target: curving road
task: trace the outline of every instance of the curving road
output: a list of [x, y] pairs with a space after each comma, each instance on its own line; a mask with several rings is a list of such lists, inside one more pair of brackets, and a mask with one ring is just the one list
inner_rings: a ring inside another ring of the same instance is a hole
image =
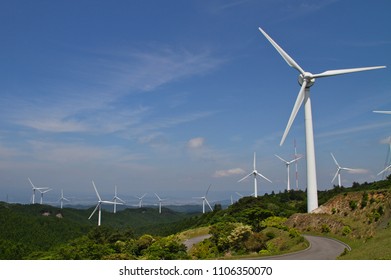
[[[340, 255], [344, 252], [345, 248], [350, 250], [350, 247], [346, 244], [338, 240], [324, 237], [317, 236], [303, 235], [308, 240], [310, 244], [309, 248], [298, 252], [275, 256], [271, 256], [259, 258], [255, 259], [278, 260], [334, 260]], [[184, 242], [187, 248], [189, 249], [195, 244], [211, 236], [208, 234], [189, 239]]]
[[278, 260], [334, 260], [340, 255], [344, 252], [345, 248], [350, 249], [350, 247], [342, 242], [334, 239], [324, 237], [304, 235], [304, 237], [308, 240], [310, 244], [309, 248], [302, 251], [297, 252], [283, 255], [266, 257], [261, 259]]

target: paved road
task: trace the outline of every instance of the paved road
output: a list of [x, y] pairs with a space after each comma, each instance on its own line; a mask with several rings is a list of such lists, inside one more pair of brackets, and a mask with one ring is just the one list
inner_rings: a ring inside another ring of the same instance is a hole
[[207, 235], [203, 235], [188, 239], [182, 243], [185, 243], [183, 244], [187, 247], [188, 251], [193, 245], [198, 243], [212, 236], [209, 234], [205, 234]]
[[[324, 237], [317, 236], [303, 235], [308, 240], [310, 244], [310, 248], [298, 252], [277, 256], [263, 257], [259, 259], [282, 260], [334, 260], [343, 252], [345, 248], [349, 248], [349, 246], [337, 240]], [[203, 235], [197, 237], [186, 240], [184, 243], [189, 250], [194, 244], [195, 244], [205, 239], [210, 237], [212, 235]]]
[[261, 259], [280, 260], [334, 260], [343, 252], [345, 248], [349, 248], [348, 245], [336, 240], [328, 238], [316, 236], [303, 235], [310, 242], [310, 246], [308, 249], [294, 253], [279, 256], [267, 257]]

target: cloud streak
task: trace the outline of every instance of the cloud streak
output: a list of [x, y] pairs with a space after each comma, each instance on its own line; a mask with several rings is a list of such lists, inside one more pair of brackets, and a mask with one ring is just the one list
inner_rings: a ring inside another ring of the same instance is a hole
[[223, 170], [217, 170], [213, 175], [213, 177], [219, 178], [224, 177], [226, 177], [240, 175], [244, 174], [246, 172], [243, 169], [239, 168], [231, 168], [233, 169]]

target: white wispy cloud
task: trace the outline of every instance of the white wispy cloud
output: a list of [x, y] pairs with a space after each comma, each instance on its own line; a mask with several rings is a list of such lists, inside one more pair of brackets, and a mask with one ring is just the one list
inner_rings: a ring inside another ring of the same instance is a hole
[[187, 143], [187, 147], [191, 149], [197, 149], [203, 147], [205, 140], [205, 138], [201, 137], [198, 137], [190, 139]]
[[370, 130], [386, 127], [389, 127], [390, 123], [389, 121], [387, 122], [382, 122], [367, 124], [357, 126], [349, 128], [344, 128], [336, 130], [328, 131], [322, 133], [318, 133], [316, 136], [317, 138], [332, 137], [355, 133]]
[[370, 171], [366, 169], [351, 169], [347, 171], [349, 172], [347, 173], [356, 174], [368, 174]]
[[[40, 131], [56, 133], [63, 132], [94, 132], [109, 133], [127, 130], [131, 127], [137, 132], [148, 131], [170, 127], [202, 118], [211, 113], [208, 112], [191, 112], [184, 115], [169, 117], [156, 117], [161, 114], [160, 108], [154, 108], [155, 120], [144, 118], [151, 108], [144, 106], [134, 106], [127, 107], [122, 104], [122, 99], [127, 96], [142, 92], [151, 92], [163, 85], [186, 78], [207, 73], [217, 68], [222, 64], [223, 60], [216, 57], [209, 51], [192, 51], [167, 47], [156, 46], [137, 50], [96, 52], [66, 64], [70, 77], [59, 83], [57, 79], [45, 87], [42, 94], [32, 93], [33, 98], [21, 99], [16, 96], [6, 100], [9, 105], [5, 114], [7, 119], [13, 123]], [[26, 88], [19, 91], [31, 91]], [[76, 85], [70, 86], [74, 81]]]
[[231, 176], [244, 174], [246, 172], [243, 169], [239, 168], [231, 168], [233, 169], [223, 170], [217, 170], [213, 175], [213, 177], [218, 177], [216, 178], [225, 177]]

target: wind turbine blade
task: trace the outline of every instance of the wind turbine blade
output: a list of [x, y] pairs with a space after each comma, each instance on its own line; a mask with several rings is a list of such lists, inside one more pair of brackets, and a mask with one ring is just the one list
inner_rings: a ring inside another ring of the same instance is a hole
[[[117, 198], [118, 200], [124, 204], [125, 204], [125, 201], [118, 197]], [[118, 204], [118, 203], [117, 202], [117, 204]]]
[[330, 181], [333, 182], [334, 182], [334, 181], [337, 177], [339, 173], [340, 169], [338, 168], [332, 180]]
[[28, 179], [33, 189], [35, 189], [35, 187], [33, 183], [32, 182], [28, 176]]
[[306, 73], [305, 72], [284, 50], [262, 29], [259, 26], [259, 29], [262, 33], [268, 40], [273, 46], [280, 54], [287, 63], [290, 66], [296, 69], [297, 70], [302, 74]]
[[99, 208], [100, 204], [99, 202], [91, 214], [88, 219], [92, 219], [91, 218], [97, 210]]
[[298, 156], [300, 157], [297, 157], [286, 164], [291, 164], [297, 161], [302, 158], [302, 155]]
[[213, 210], [207, 199], [205, 197], [205, 200], [211, 211], [213, 211]]
[[101, 201], [101, 198], [99, 194], [95, 185], [94, 181], [92, 181], [93, 186], [99, 201]]
[[256, 170], [256, 152], [254, 152], [253, 165], [253, 170]]
[[276, 157], [279, 158], [279, 159], [287, 164], [290, 163], [279, 156], [275, 154]]
[[273, 182], [267, 178], [263, 175], [257, 171], [256, 174], [257, 175], [263, 178], [271, 183]]
[[385, 172], [390, 169], [391, 169], [391, 165], [388, 166], [383, 170], [376, 175], [379, 175]]
[[119, 204], [121, 205], [123, 204], [119, 202], [107, 201], [100, 201], [100, 203], [107, 204], [113, 204], [111, 205], [115, 204]]
[[391, 111], [374, 111], [372, 112], [376, 113], [389, 114], [391, 114]]
[[332, 153], [331, 154], [331, 155], [334, 161], [338, 168], [340, 167], [340, 166]]
[[143, 195], [142, 195], [140, 199], [142, 199], [148, 194], [146, 193]]
[[154, 192], [155, 195], [158, 199], [159, 201], [163, 200], [155, 193]]
[[308, 80], [304, 79], [300, 90], [298, 95], [294, 106], [292, 111], [282, 138], [280, 144], [281, 147], [283, 143], [284, 143], [285, 139], [296, 116], [304, 100], [305, 93], [305, 89], [307, 85], [307, 81]]
[[243, 195], [238, 192], [234, 192], [240, 197], [243, 197]]
[[334, 70], [330, 70], [317, 74], [313, 74], [312, 77], [315, 78], [319, 78], [331, 76], [346, 74], [351, 73], [364, 71], [373, 70], [379, 69], [386, 68], [386, 66], [376, 66], [374, 67], [368, 67], [356, 68], [344, 69]]
[[211, 187], [211, 184], [210, 184], [205, 195], [205, 197], [206, 197]]
[[251, 173], [249, 174], [238, 181], [239, 182], [243, 181], [244, 180], [253, 174], [254, 173]]

